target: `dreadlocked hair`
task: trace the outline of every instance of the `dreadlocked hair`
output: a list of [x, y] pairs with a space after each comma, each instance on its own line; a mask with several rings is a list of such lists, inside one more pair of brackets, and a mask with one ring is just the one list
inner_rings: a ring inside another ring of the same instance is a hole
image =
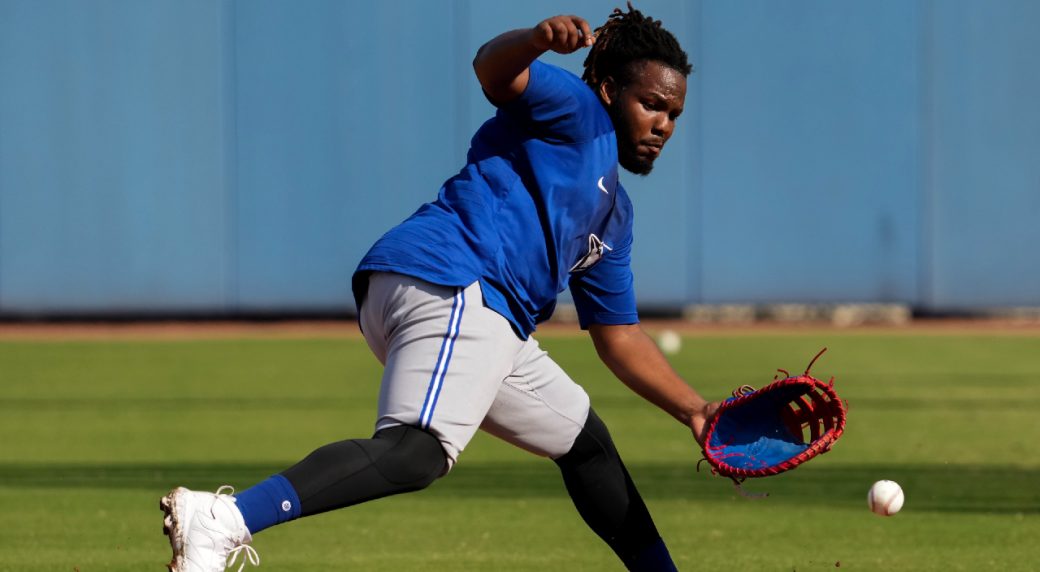
[[652, 60], [672, 68], [686, 76], [692, 72], [692, 65], [673, 34], [662, 27], [660, 21], [643, 15], [628, 2], [628, 13], [616, 7], [605, 24], [595, 30], [593, 35], [596, 39], [585, 60], [582, 78], [592, 89], [597, 89], [604, 79], [609, 76], [622, 83], [627, 83], [628, 66], [633, 62]]

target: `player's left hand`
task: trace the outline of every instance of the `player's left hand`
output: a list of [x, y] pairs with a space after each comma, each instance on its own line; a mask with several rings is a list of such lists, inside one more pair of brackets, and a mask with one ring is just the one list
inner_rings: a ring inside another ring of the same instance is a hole
[[711, 421], [715, 415], [722, 402], [707, 402], [700, 412], [691, 417], [690, 426], [694, 437], [703, 449], [707, 429]]

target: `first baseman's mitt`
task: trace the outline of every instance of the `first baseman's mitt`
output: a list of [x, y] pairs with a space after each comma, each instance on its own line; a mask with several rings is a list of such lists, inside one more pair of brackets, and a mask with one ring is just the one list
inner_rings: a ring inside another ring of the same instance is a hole
[[714, 474], [731, 478], [742, 494], [746, 494], [738, 485], [746, 478], [771, 476], [792, 469], [829, 449], [843, 433], [846, 420], [846, 405], [834, 391], [834, 378], [825, 383], [809, 375], [812, 364], [826, 351], [825, 347], [811, 361], [804, 374], [792, 377], [786, 370], [777, 370], [785, 376], [758, 390], [745, 385], [734, 392], [734, 396], [722, 403], [708, 426], [704, 442], [704, 459], [710, 463]]

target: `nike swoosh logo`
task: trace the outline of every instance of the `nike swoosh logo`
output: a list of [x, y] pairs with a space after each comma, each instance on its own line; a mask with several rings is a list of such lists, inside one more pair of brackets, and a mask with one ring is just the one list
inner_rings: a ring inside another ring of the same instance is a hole
[[604, 177], [600, 177], [597, 184], [599, 189], [605, 193], [609, 194], [609, 192], [605, 187], [603, 181], [604, 181]]

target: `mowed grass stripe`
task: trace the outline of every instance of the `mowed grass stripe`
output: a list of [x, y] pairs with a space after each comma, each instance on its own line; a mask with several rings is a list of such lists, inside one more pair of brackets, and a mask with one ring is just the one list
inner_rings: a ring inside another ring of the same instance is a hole
[[[156, 411], [189, 413], [233, 410], [248, 411], [271, 410], [286, 411], [344, 410], [358, 405], [344, 398], [237, 397], [229, 401], [205, 397], [125, 398], [95, 397], [78, 398], [22, 397], [0, 400], [0, 412], [91, 411]], [[892, 409], [949, 411], [982, 409], [1003, 411], [1012, 410], [1040, 411], [1040, 397], [1009, 397], [1004, 393], [996, 393], [985, 388], [965, 387], [961, 393], [972, 393], [972, 397], [952, 397], [947, 394], [957, 391], [957, 387], [946, 387], [943, 395], [929, 397], [856, 397], [853, 402], [856, 410], [888, 410]], [[624, 406], [631, 400], [628, 396], [601, 396], [594, 402], [597, 408]]]
[[[880, 475], [901, 483], [915, 511], [925, 511], [1033, 514], [1040, 513], [1040, 490], [1033, 485], [1040, 481], [1040, 468], [1003, 465], [933, 464], [908, 464], [816, 465], [768, 479], [745, 482], [745, 488], [769, 492], [771, 504], [821, 505], [859, 509], [865, 500], [865, 489]], [[21, 489], [105, 489], [162, 491], [178, 485], [208, 489], [217, 478], [242, 488], [281, 470], [285, 464], [183, 464], [154, 463], [113, 465], [67, 464], [0, 464], [0, 488]], [[472, 463], [460, 464], [449, 477], [418, 494], [440, 498], [568, 498], [554, 464], [547, 462]], [[669, 462], [632, 464], [628, 468], [649, 499], [732, 502], [739, 496], [729, 480], [711, 476], [707, 471], [697, 473], [693, 457]], [[992, 487], [994, 475], [999, 475], [1001, 487]]]

